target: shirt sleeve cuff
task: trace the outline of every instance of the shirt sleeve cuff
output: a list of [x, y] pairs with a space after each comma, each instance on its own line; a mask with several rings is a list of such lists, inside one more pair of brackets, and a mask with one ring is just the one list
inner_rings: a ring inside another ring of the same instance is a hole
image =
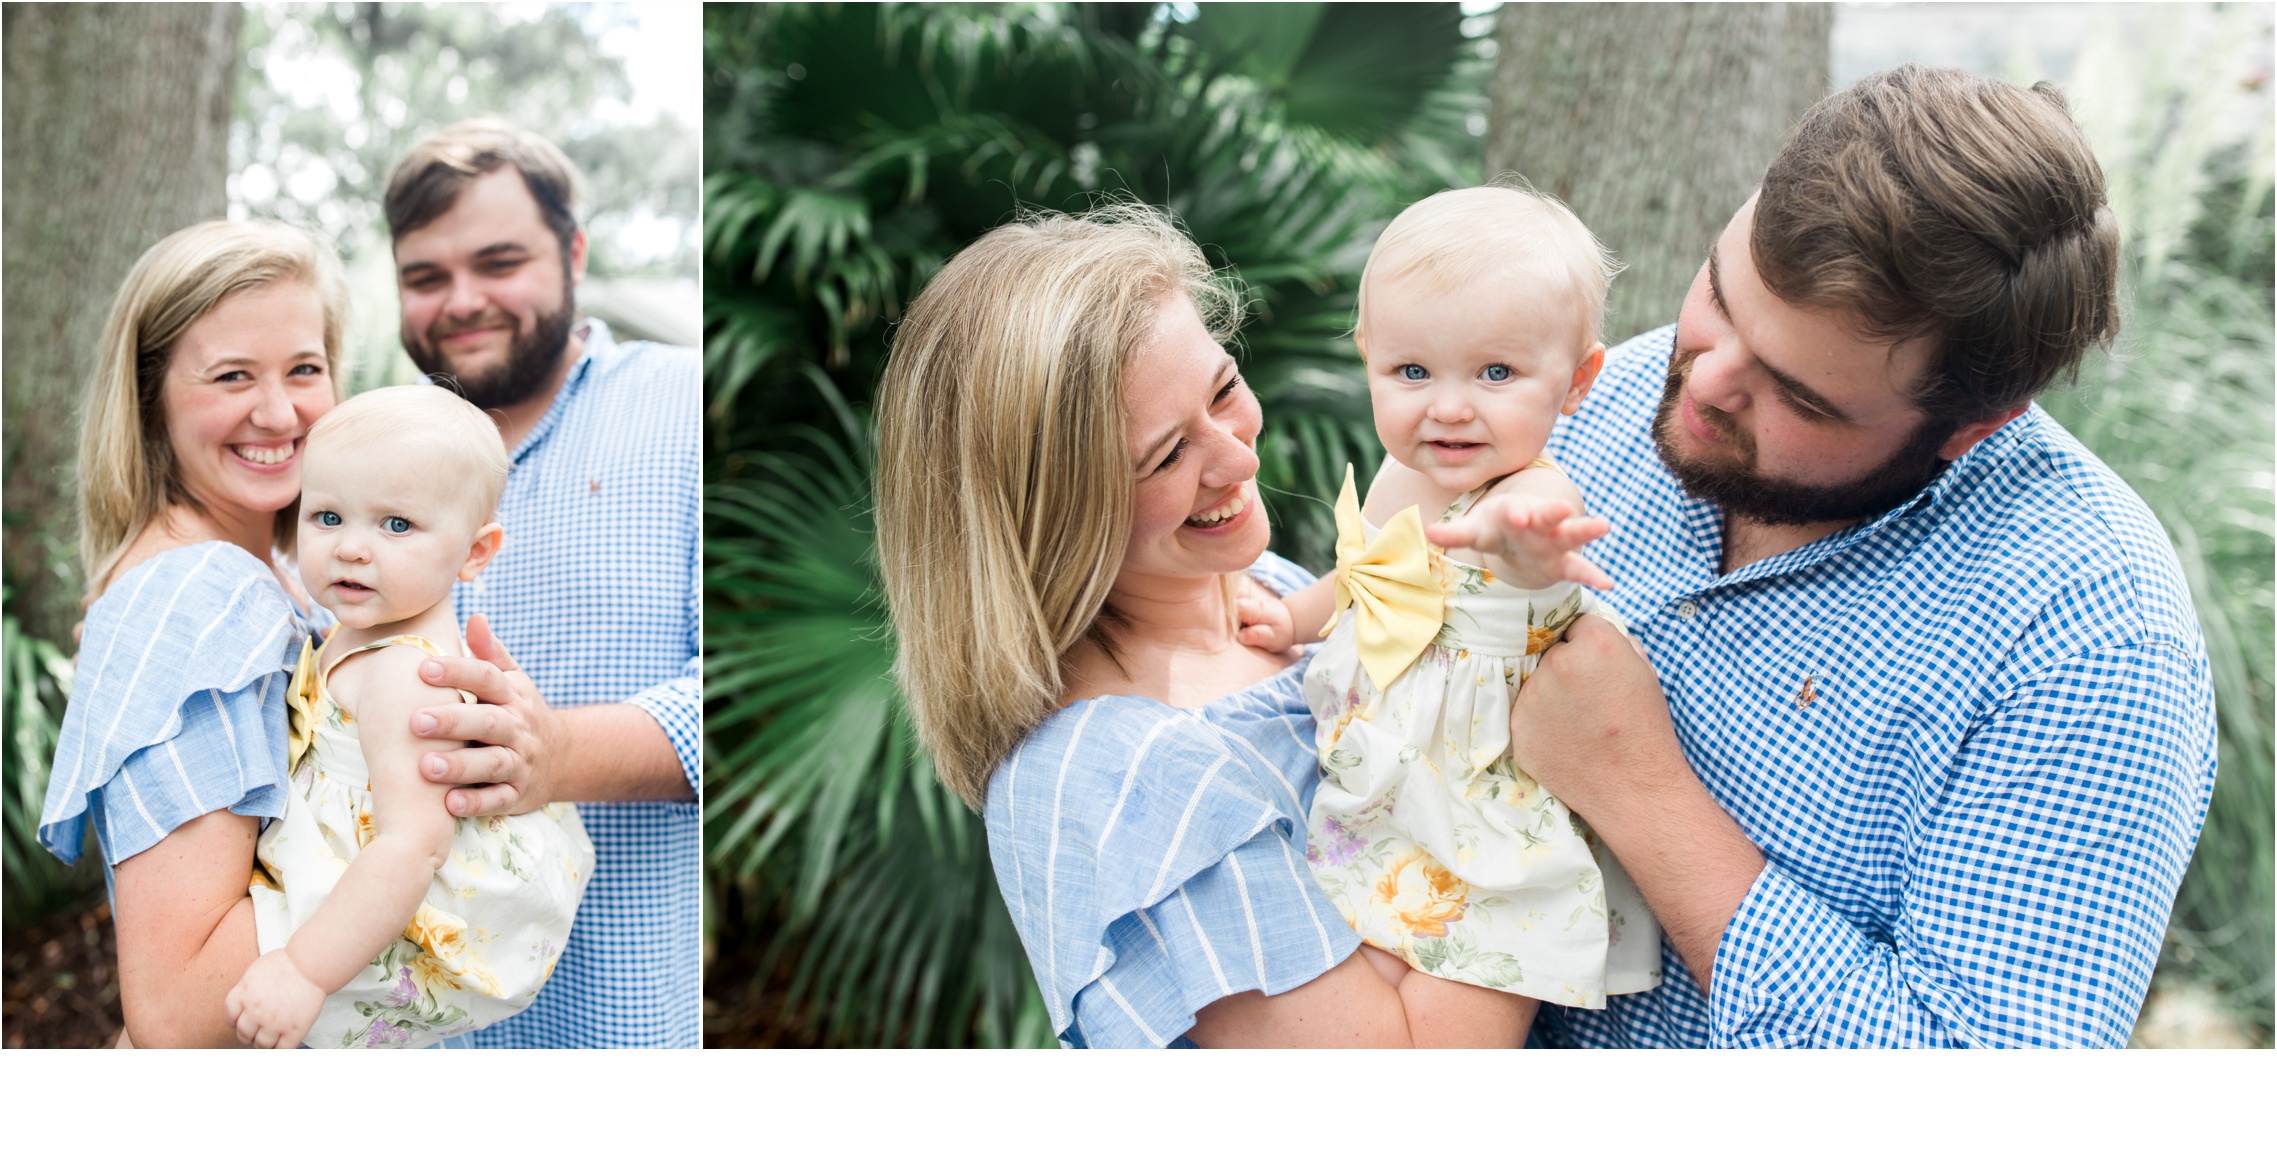
[[630, 698], [627, 702], [644, 710], [658, 723], [669, 739], [680, 762], [693, 795], [701, 796], [701, 680], [695, 676], [683, 676], [662, 682]]
[[1872, 945], [1862, 933], [1768, 860], [1725, 929], [1715, 955], [1710, 999], [1712, 1045], [1719, 1047], [1796, 1047], [1817, 1045], [1815, 1021], [1858, 967], [1871, 961]]

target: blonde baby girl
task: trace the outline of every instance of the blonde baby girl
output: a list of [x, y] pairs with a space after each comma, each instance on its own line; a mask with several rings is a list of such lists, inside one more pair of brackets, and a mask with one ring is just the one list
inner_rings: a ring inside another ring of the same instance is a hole
[[416, 1047], [495, 1022], [528, 1006], [551, 973], [594, 865], [594, 851], [574, 809], [565, 803], [516, 817], [452, 818], [443, 806], [447, 785], [427, 781], [415, 768], [422, 754], [461, 745], [411, 735], [410, 714], [421, 707], [460, 702], [459, 694], [423, 683], [416, 670], [428, 656], [463, 654], [450, 595], [453, 582], [476, 578], [501, 547], [503, 529], [493, 521], [509, 467], [502, 441], [490, 417], [443, 387], [409, 386], [376, 389], [341, 404], [311, 427], [304, 446], [297, 549], [302, 582], [340, 624], [318, 651], [304, 650], [290, 690], [292, 762], [286, 812], [263, 829], [252, 890], [261, 954], [226, 999], [226, 1009], [241, 1039], [261, 1047]]
[[1366, 366], [1376, 429], [1388, 454], [1360, 506], [1349, 469], [1338, 507], [1338, 572], [1279, 601], [1253, 590], [1242, 598], [1243, 642], [1276, 651], [1325, 634], [1305, 679], [1324, 775], [1310, 809], [1307, 855], [1319, 883], [1370, 947], [1369, 959], [1397, 985], [1412, 1025], [1441, 1045], [1515, 1046], [1523, 1040], [1539, 1001], [1601, 1009], [1607, 995], [1645, 991], [1660, 984], [1659, 930], [1632, 884], [1579, 820], [1511, 760], [1509, 718], [1517, 687], [1575, 617], [1600, 610], [1589, 589], [1612, 584], [1580, 551], [1609, 525], [1586, 514], [1580, 489], [1542, 453], [1557, 418], [1577, 411], [1605, 358], [1599, 335], [1606, 286], [1617, 267], [1567, 207], [1523, 187], [1492, 186], [1442, 192], [1407, 208], [1380, 236], [1362, 276], [1356, 342]]

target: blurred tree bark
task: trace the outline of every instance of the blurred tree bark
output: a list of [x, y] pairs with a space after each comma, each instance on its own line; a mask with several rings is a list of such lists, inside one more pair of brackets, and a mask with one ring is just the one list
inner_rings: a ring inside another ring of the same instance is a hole
[[29, 632], [67, 643], [81, 594], [72, 481], [79, 404], [111, 297], [138, 255], [153, 242], [189, 223], [225, 215], [228, 141], [242, 12], [237, 4], [9, 4], [4, 9], [6, 124], [1, 136], [5, 290], [2, 310], [6, 442], [5, 541], [7, 580], [20, 597], [9, 605]]
[[1828, 89], [1831, 52], [1831, 4], [1507, 4], [1500, 9], [1486, 156], [1487, 175], [1513, 171], [1566, 202], [1629, 267], [1613, 284], [1605, 330], [1610, 343], [1671, 321], [1713, 238], [1753, 188], [1795, 122]]

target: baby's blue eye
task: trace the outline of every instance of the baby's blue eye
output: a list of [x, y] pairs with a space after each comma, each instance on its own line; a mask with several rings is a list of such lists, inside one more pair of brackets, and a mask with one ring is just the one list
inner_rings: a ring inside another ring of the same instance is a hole
[[316, 522], [325, 527], [339, 527], [342, 521], [338, 513], [330, 511], [318, 511], [314, 516]]
[[1508, 380], [1511, 376], [1511, 371], [1507, 366], [1500, 364], [1491, 364], [1485, 370], [1485, 378], [1490, 381], [1499, 382]]
[[391, 516], [383, 519], [382, 525], [385, 530], [393, 534], [403, 534], [411, 530], [412, 524], [408, 519], [398, 516]]
[[1399, 369], [1403, 378], [1412, 381], [1420, 381], [1426, 379], [1428, 375], [1427, 371], [1421, 365], [1413, 364], [1406, 364]]

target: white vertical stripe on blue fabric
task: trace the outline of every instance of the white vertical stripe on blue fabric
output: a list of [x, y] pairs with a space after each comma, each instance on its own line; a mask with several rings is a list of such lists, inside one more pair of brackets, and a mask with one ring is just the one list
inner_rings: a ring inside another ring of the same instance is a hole
[[146, 806], [134, 781], [133, 773], [129, 771], [121, 771], [117, 778], [124, 782], [134, 806], [154, 835], [162, 837], [172, 830], [159, 823]]
[[1209, 793], [1209, 785], [1231, 756], [1220, 755], [1207, 770], [1191, 794], [1162, 859], [1155, 878], [1142, 903], [1151, 905], [1163, 897], [1163, 890], [1186, 834], [1202, 801]]
[[1230, 996], [1234, 991], [1218, 959], [1215, 948], [1211, 945], [1208, 932], [1201, 922], [1194, 909], [1194, 900], [1182, 885], [1177, 892], [1177, 896], [1195, 936], [1198, 945], [1218, 986], [1221, 996]]
[[[1018, 843], [1018, 806], [1016, 785], [1025, 745], [1016, 746], [1010, 759], [1004, 768], [1002, 785], [1009, 800], [1005, 808], [1010, 823], [1009, 842]], [[1014, 889], [1020, 921], [1025, 923], [1030, 915], [1026, 895], [1023, 864], [1019, 853], [1013, 852]]]
[[1261, 988], [1271, 987], [1271, 982], [1265, 967], [1265, 957], [1255, 909], [1252, 903], [1248, 886], [1237, 855], [1228, 855], [1226, 861], [1233, 877], [1241, 904], [1248, 933], [1251, 953], [1255, 964], [1258, 983]]
[[1294, 853], [1284, 838], [1278, 844], [1293, 885], [1290, 898], [1305, 908], [1309, 919], [1319, 939], [1324, 964], [1332, 966], [1337, 962], [1328, 933], [1320, 918], [1315, 902], [1309, 898], [1313, 881], [1308, 870], [1299, 867]]
[[174, 743], [170, 742], [164, 745], [164, 751], [182, 785], [185, 793], [200, 812], [214, 810], [205, 806], [202, 799], [198, 795]]
[[1298, 731], [1294, 722], [1287, 717], [1283, 717], [1282, 725], [1287, 732], [1292, 742], [1310, 754], [1317, 754], [1317, 748], [1314, 742], [1306, 738]]
[[[1083, 730], [1097, 710], [1095, 703], [1084, 707], [1069, 737], [1068, 752], [1063, 755], [1055, 780], [1051, 832], [1046, 857], [1046, 918], [1051, 918], [1054, 914], [1060, 833], [1062, 828], [1061, 807], [1070, 763], [1075, 747], [1079, 745]], [[1058, 959], [1055, 933], [1047, 946], [1046, 985], [1058, 986]]]
[[1148, 910], [1143, 908], [1135, 912], [1136, 917], [1157, 945], [1167, 953], [1168, 946], [1163, 936], [1154, 923]]
[[[1112, 835], [1146, 755], [1166, 728], [1182, 717], [1172, 716], [1158, 721], [1133, 753], [1124, 773], [1113, 805], [1109, 812], [1095, 846], [1095, 851], [1104, 852], [1108, 840]], [[1074, 745], [1071, 738], [1070, 753]]]
[[1151, 1043], [1158, 1048], [1166, 1045], [1168, 1041], [1153, 1031], [1114, 985], [1111, 979], [1101, 976], [1096, 982], [1103, 989], [1147, 1039]]
[[[1248, 751], [1259, 765], [1271, 765], [1274, 761], [1267, 757], [1253, 744], [1236, 732], [1228, 731], [1222, 733], [1227, 740], [1240, 746]], [[1263, 773], [1270, 776], [1273, 781], [1279, 785], [1291, 803], [1301, 808], [1304, 802], [1287, 778], [1279, 772], [1268, 770]]]
[[[67, 786], [72, 789], [79, 788], [86, 778], [84, 770], [90, 759], [106, 756], [129, 712], [122, 707], [112, 717], [103, 739], [94, 746], [83, 745], [80, 760]], [[151, 650], [159, 639], [159, 632], [152, 631], [121, 698], [129, 700], [134, 699], [134, 686], [138, 683]], [[147, 578], [136, 582], [125, 612], [126, 618], [134, 618], [144, 589], [151, 581]], [[191, 585], [191, 580], [204, 569], [211, 557], [210, 553], [199, 557], [198, 564], [183, 581], [174, 585], [177, 597]], [[106, 644], [104, 663], [108, 665], [108, 653], [116, 647], [118, 632], [113, 632], [111, 641]]]

